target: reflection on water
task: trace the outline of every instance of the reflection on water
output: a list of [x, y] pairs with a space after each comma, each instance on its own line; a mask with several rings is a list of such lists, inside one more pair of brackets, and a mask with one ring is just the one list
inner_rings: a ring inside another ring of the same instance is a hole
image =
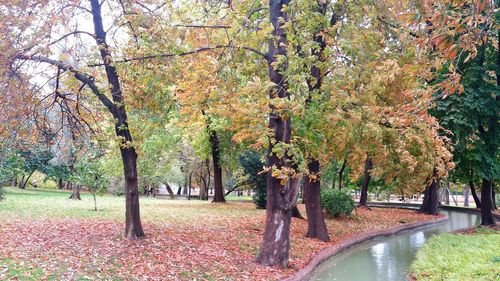
[[480, 217], [475, 214], [447, 211], [440, 212], [449, 216], [448, 221], [439, 224], [401, 233], [390, 237], [377, 239], [365, 242], [348, 249], [338, 255], [332, 257], [326, 261], [316, 269], [310, 280], [365, 281], [373, 280], [378, 281], [397, 281], [408, 280], [408, 270], [411, 263], [414, 259], [417, 251], [431, 236], [437, 234], [475, 226], [480, 223]]

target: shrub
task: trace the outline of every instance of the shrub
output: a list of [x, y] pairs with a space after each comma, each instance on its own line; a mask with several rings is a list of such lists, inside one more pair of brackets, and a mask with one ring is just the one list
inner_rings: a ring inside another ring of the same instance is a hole
[[323, 209], [325, 209], [328, 215], [335, 217], [342, 215], [350, 215], [355, 207], [355, 203], [350, 195], [341, 190], [335, 189], [329, 189], [327, 190], [322, 190], [321, 195], [321, 202]]
[[267, 201], [266, 200], [266, 176], [264, 173], [260, 173], [262, 170], [263, 165], [260, 160], [260, 156], [258, 152], [251, 150], [249, 150], [242, 153], [239, 157], [239, 162], [243, 168], [244, 172], [248, 179], [249, 184], [252, 186], [255, 192], [252, 198], [258, 209], [265, 209]]

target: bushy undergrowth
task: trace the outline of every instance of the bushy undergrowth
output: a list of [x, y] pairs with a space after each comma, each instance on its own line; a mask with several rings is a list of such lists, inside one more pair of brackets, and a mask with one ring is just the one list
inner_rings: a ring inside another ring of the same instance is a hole
[[350, 195], [341, 190], [335, 189], [328, 189], [326, 190], [322, 190], [321, 195], [321, 200], [322, 208], [326, 210], [327, 214], [334, 217], [337, 217], [341, 215], [350, 215], [354, 209], [355, 205], [354, 201]]

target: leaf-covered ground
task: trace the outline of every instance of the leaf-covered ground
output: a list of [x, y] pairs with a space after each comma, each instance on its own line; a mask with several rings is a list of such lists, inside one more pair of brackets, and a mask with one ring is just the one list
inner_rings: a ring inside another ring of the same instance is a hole
[[[307, 264], [313, 255], [323, 248], [361, 232], [381, 229], [398, 225], [402, 222], [411, 222], [431, 218], [408, 210], [385, 209], [359, 210], [351, 217], [332, 220], [328, 218], [327, 223], [332, 242], [324, 243], [303, 237], [307, 227], [307, 221], [294, 219], [292, 223], [292, 234], [291, 267], [286, 270], [258, 266], [253, 261], [261, 240], [264, 227], [265, 211], [257, 210], [252, 203], [213, 204], [196, 201], [175, 201], [155, 199], [141, 199], [146, 238], [136, 241], [126, 241], [121, 238], [123, 227], [122, 218], [118, 213], [123, 211], [123, 198], [107, 196], [98, 199], [103, 210], [96, 212], [88, 211], [92, 208], [90, 196], [85, 196], [81, 202], [68, 201], [66, 193], [47, 193], [35, 191], [18, 192], [10, 189], [7, 201], [0, 203], [0, 279], [39, 280], [43, 279], [84, 280], [89, 279], [124, 280], [272, 280], [287, 276]], [[301, 212], [306, 215], [302, 205]]]

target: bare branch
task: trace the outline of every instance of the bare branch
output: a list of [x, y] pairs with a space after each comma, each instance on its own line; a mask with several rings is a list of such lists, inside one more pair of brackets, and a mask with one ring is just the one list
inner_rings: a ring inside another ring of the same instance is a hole
[[73, 31], [75, 32], [71, 32], [62, 36], [56, 40], [49, 43], [49, 46], [55, 44], [64, 39], [72, 35], [83, 34], [89, 35], [90, 36], [94, 39], [95, 39], [95, 35], [91, 33], [84, 31]]
[[174, 25], [174, 27], [178, 27], [193, 28], [200, 28], [217, 29], [227, 29], [231, 28], [231, 26], [225, 25]]
[[57, 67], [63, 70], [73, 73], [75, 78], [85, 84], [89, 86], [93, 93], [98, 97], [101, 102], [114, 116], [115, 114], [115, 108], [113, 102], [106, 96], [102, 93], [94, 82], [94, 78], [77, 70], [73, 67], [61, 61], [51, 59], [46, 57], [40, 56], [17, 55], [14, 59], [21, 60], [26, 60], [46, 63]]

